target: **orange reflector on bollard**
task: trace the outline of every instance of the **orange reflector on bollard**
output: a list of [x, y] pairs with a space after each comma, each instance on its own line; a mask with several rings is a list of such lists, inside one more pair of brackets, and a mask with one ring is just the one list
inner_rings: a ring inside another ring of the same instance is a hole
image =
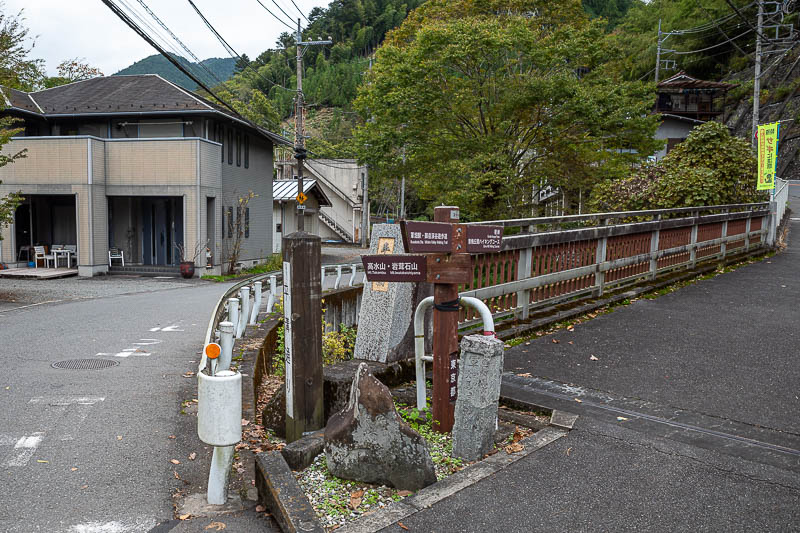
[[205, 346], [205, 352], [206, 356], [210, 359], [214, 359], [218, 358], [221, 352], [221, 348], [219, 344], [215, 343], [210, 343]]

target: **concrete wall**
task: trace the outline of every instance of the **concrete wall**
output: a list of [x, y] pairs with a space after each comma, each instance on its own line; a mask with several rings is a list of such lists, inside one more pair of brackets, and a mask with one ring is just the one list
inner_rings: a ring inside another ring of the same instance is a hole
[[[665, 117], [659, 126], [655, 135], [655, 139], [685, 139], [697, 124], [668, 117]], [[662, 159], [667, 153], [667, 144], [663, 148], [655, 153], [656, 159]]]
[[[273, 248], [274, 253], [281, 253], [281, 240], [284, 236], [297, 231], [298, 226], [297, 221], [296, 201], [288, 202], [273, 202], [273, 206], [274, 218], [272, 222]], [[304, 231], [318, 235], [324, 226], [317, 216], [319, 208], [319, 204], [313, 194], [309, 194], [308, 199], [305, 203], [306, 207], [304, 223]], [[282, 231], [278, 234], [277, 229], [277, 224], [281, 224]]]

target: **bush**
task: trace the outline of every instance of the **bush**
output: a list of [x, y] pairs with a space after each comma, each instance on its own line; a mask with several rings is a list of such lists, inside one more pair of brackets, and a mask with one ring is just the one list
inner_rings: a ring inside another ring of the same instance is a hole
[[694, 129], [686, 140], [677, 146], [657, 164], [645, 166], [628, 178], [607, 182], [596, 186], [590, 200], [590, 207], [597, 212], [705, 206], [764, 201], [768, 195], [755, 191], [756, 158], [751, 147], [745, 140], [731, 136], [726, 126], [715, 122], [709, 122]]

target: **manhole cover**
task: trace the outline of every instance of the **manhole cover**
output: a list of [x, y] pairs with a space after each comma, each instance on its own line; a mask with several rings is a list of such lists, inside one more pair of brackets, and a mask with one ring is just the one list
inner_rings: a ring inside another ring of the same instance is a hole
[[52, 367], [62, 369], [90, 370], [101, 369], [112, 367], [118, 365], [118, 361], [103, 359], [76, 359], [70, 360], [56, 362], [51, 365]]

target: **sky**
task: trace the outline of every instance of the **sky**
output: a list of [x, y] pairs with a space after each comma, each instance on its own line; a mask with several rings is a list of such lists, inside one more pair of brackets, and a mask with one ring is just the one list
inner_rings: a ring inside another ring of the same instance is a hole
[[[48, 75], [55, 75], [58, 64], [67, 59], [78, 59], [100, 69], [105, 75], [110, 75], [141, 59], [157, 52], [123, 22], [100, 0], [1, 0], [3, 13], [16, 14], [22, 9], [23, 24], [36, 41], [30, 57], [44, 59]], [[198, 8], [221, 35], [239, 54], [245, 53], [252, 59], [268, 48], [274, 48], [278, 37], [282, 32], [291, 30], [266, 11], [257, 0], [193, 0]], [[201, 60], [212, 57], [230, 57], [186, 0], [143, 0], [165, 25]], [[288, 24], [296, 25], [299, 13], [290, 0], [260, 0], [264, 5]], [[137, 0], [113, 0], [121, 8], [129, 6], [168, 39], [168, 34], [146, 13]], [[327, 7], [329, 0], [293, 0], [306, 17], [314, 7]], [[286, 14], [282, 13], [274, 2], [283, 8]], [[295, 20], [292, 24], [289, 20], [289, 15]]]

